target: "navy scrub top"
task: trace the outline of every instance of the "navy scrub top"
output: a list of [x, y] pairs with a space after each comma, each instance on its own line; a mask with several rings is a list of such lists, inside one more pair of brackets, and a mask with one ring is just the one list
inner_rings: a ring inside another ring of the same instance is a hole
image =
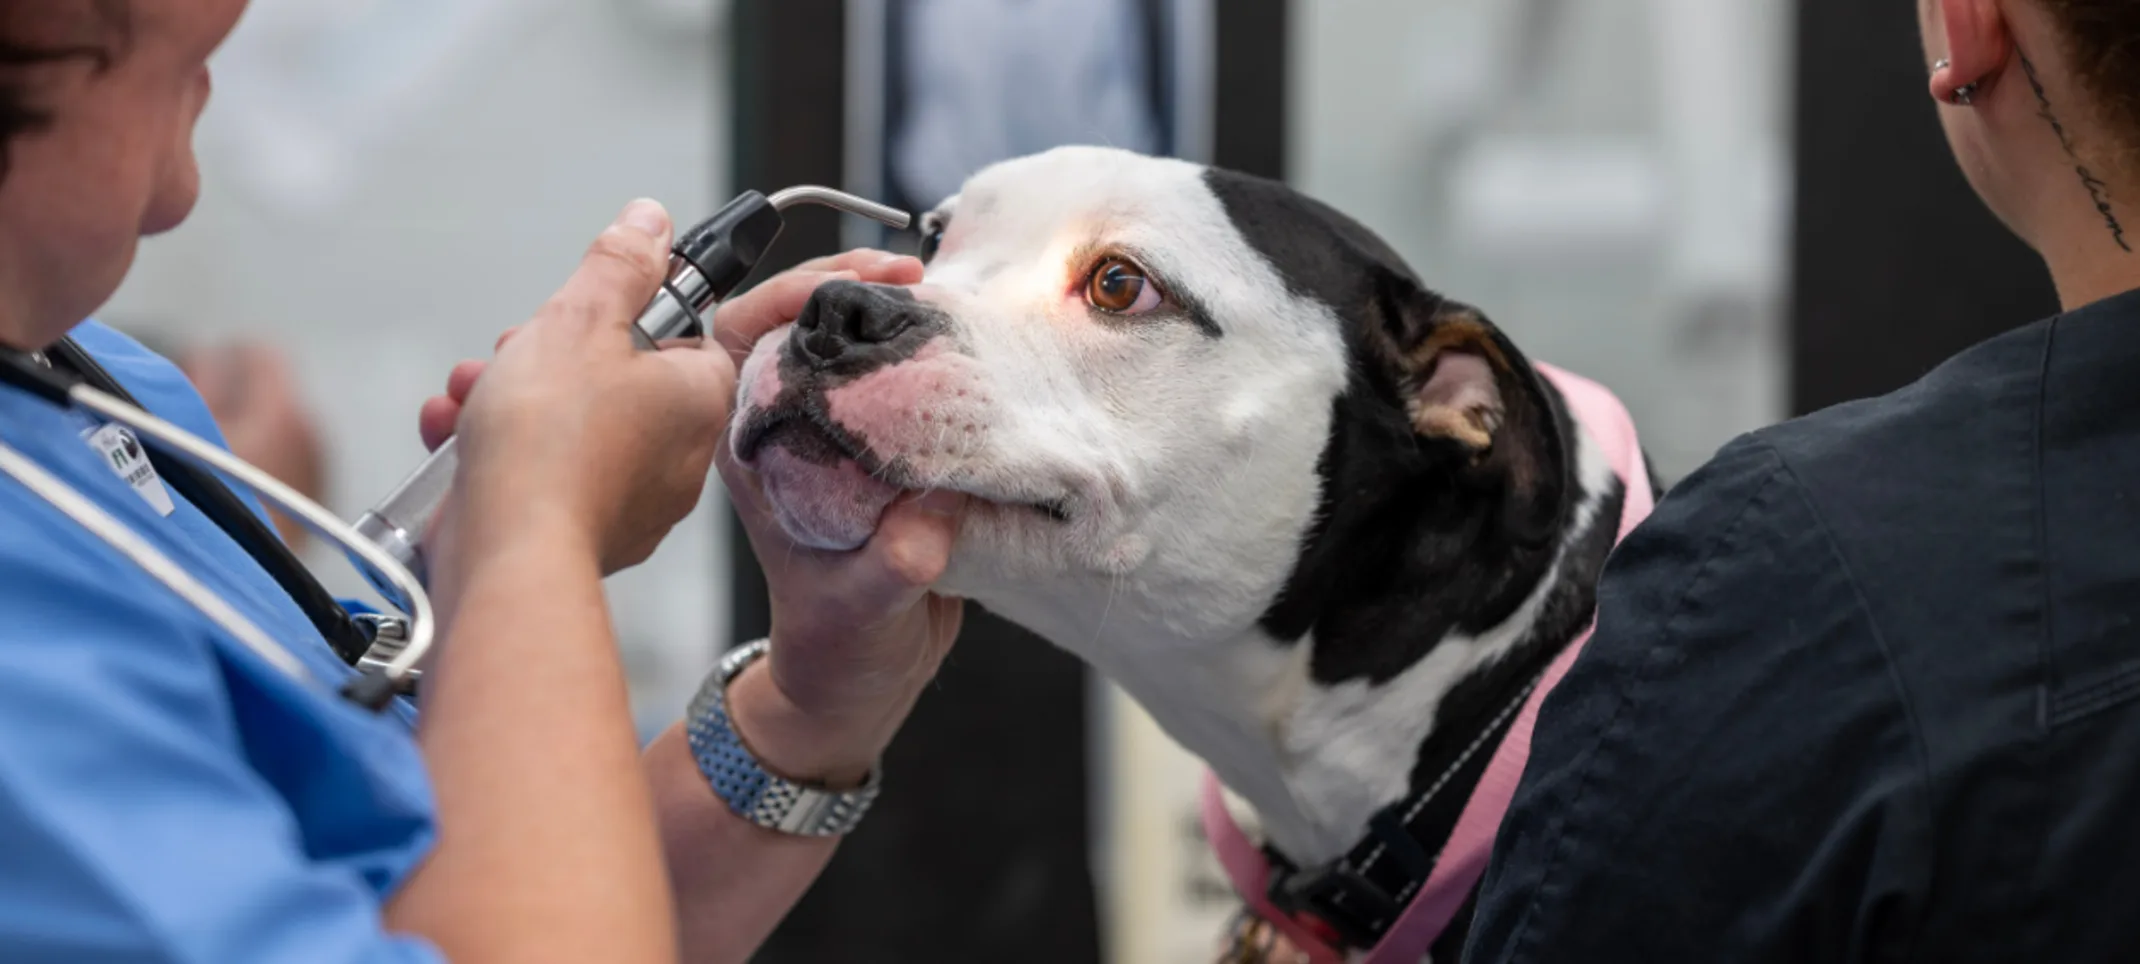
[[2140, 520], [2140, 291], [2000, 336], [1959, 356], [1915, 385], [1885, 398], [1846, 405], [1740, 439], [1671, 494], [1613, 558], [1601, 586], [1598, 630], [1577, 665], [1544, 704], [1527, 773], [1499, 837], [1464, 959], [1482, 964], [1661, 962], [2100, 962], [2140, 960]]

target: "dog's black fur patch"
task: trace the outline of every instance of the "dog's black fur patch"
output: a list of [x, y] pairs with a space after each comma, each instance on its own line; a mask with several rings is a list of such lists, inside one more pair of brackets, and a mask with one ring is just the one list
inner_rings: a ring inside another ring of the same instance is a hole
[[[1272, 636], [1289, 642], [1313, 633], [1312, 676], [1325, 685], [1356, 679], [1382, 684], [1412, 666], [1451, 632], [1474, 634], [1501, 624], [1551, 575], [1546, 604], [1507, 656], [1457, 684], [1439, 703], [1435, 727], [1413, 762], [1413, 782], [1435, 779], [1495, 712], [1583, 629], [1595, 609], [1595, 581], [1614, 542], [1624, 494], [1615, 482], [1573, 540], [1563, 538], [1584, 495], [1573, 476], [1575, 427], [1556, 389], [1532, 372], [1531, 381], [1550, 412], [1552, 444], [1561, 448], [1558, 485], [1544, 487], [1551, 504], [1512, 506], [1494, 479], [1477, 479], [1467, 468], [1471, 455], [1455, 441], [1419, 436], [1408, 418], [1401, 387], [1368, 331], [1394, 310], [1389, 288], [1418, 284], [1401, 259], [1358, 223], [1281, 185], [1216, 170], [1206, 179], [1243, 235], [1279, 272], [1293, 292], [1330, 306], [1343, 323], [1352, 364], [1348, 388], [1335, 402], [1331, 435], [1318, 466], [1322, 491], [1319, 511], [1294, 572], [1261, 624]], [[1504, 338], [1501, 348], [1527, 373], [1530, 365]], [[1564, 541], [1570, 547], [1557, 572], [1552, 568]]]
[[[1587, 626], [1595, 610], [1595, 584], [1617, 533], [1625, 493], [1616, 479], [1584, 517], [1575, 510], [1588, 497], [1575, 477], [1577, 429], [1559, 392], [1496, 330], [1493, 345], [1522, 376], [1515, 384], [1532, 400], [1530, 416], [1503, 424], [1497, 448], [1509, 433], [1525, 433], [1548, 454], [1534, 492], [1512, 491], [1507, 478], [1478, 472], [1474, 453], [1457, 440], [1420, 434], [1407, 408], [1405, 371], [1390, 358], [1389, 327], [1414, 328], [1443, 304], [1378, 237], [1350, 218], [1275, 182], [1212, 169], [1205, 180], [1243, 236], [1283, 278], [1292, 294], [1328, 305], [1341, 323], [1350, 363], [1349, 384], [1334, 404], [1331, 435], [1319, 460], [1320, 505], [1293, 573], [1260, 624], [1272, 637], [1294, 643], [1313, 633], [1310, 677], [1325, 685], [1358, 679], [1383, 684], [1415, 664], [1452, 632], [1476, 634], [1503, 623], [1550, 577], [1541, 611], [1505, 656], [1456, 683], [1437, 706], [1433, 728], [1412, 759], [1408, 779], [1414, 793], [1451, 770], [1472, 739]], [[1468, 927], [1468, 906], [1436, 948], [1459, 946]], [[1465, 786], [1444, 786], [1436, 802], [1468, 800], [1477, 767]], [[1446, 805], [1443, 822], [1453, 826], [1457, 811]]]
[[1322, 491], [1320, 507], [1293, 574], [1262, 620], [1263, 629], [1282, 641], [1314, 634], [1313, 679], [1327, 685], [1360, 678], [1379, 685], [1413, 665], [1450, 632], [1478, 633], [1506, 621], [1549, 573], [1579, 491], [1573, 477], [1572, 424], [1556, 393], [1504, 338], [1499, 347], [1527, 375], [1528, 387], [1543, 404], [1551, 423], [1537, 426], [1560, 450], [1534, 504], [1512, 503], [1504, 482], [1471, 471], [1472, 454], [1454, 440], [1421, 436], [1410, 422], [1399, 378], [1369, 329], [1403, 308], [1404, 298], [1425, 292], [1400, 258], [1362, 225], [1282, 185], [1225, 171], [1211, 171], [1206, 180], [1244, 236], [1278, 271], [1293, 293], [1329, 305], [1340, 319], [1352, 366], [1347, 390], [1335, 401], [1331, 434], [1318, 466]]

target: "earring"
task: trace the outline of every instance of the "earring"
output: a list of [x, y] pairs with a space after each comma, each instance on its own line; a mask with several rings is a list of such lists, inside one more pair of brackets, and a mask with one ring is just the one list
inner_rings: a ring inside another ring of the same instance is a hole
[[[1973, 105], [1974, 97], [1979, 89], [1979, 83], [1973, 82], [1952, 89], [1951, 97], [1954, 104], [1965, 107]], [[1932, 73], [1936, 73], [1949, 67], [1951, 63], [1950, 59], [1942, 58], [1935, 62], [1932, 67]]]

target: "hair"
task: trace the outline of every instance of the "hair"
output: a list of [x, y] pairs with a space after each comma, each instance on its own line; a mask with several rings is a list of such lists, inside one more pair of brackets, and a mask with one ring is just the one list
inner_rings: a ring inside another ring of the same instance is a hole
[[2063, 46], [2073, 70], [2096, 102], [2102, 121], [2110, 126], [2128, 155], [2140, 151], [2140, 0], [2038, 0], [2057, 23], [2063, 38]]
[[113, 40], [124, 41], [130, 20], [127, 0], [90, 0], [98, 42], [50, 45], [23, 39], [25, 20], [54, 12], [53, 0], [0, 0], [0, 180], [5, 178], [9, 166], [10, 146], [20, 137], [48, 129], [55, 118], [49, 108], [40, 103], [28, 74], [29, 69], [78, 60], [88, 61], [98, 72], [109, 68], [122, 50]]

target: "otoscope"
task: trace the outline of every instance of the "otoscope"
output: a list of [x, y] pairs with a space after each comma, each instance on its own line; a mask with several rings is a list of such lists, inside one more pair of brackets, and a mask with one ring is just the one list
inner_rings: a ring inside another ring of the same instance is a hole
[[[632, 333], [640, 349], [651, 350], [670, 339], [706, 337], [712, 332], [706, 313], [728, 296], [755, 268], [784, 228], [783, 210], [799, 204], [817, 204], [872, 219], [901, 230], [910, 224], [910, 214], [829, 188], [799, 185], [767, 196], [755, 191], [746, 192], [680, 236], [672, 248], [667, 279], [637, 320]], [[449, 439], [357, 523], [355, 529], [406, 567], [420, 581], [429, 582], [421, 542], [452, 486], [458, 462], [455, 440]], [[389, 603], [407, 613], [410, 601], [376, 570], [358, 560], [358, 567]]]

